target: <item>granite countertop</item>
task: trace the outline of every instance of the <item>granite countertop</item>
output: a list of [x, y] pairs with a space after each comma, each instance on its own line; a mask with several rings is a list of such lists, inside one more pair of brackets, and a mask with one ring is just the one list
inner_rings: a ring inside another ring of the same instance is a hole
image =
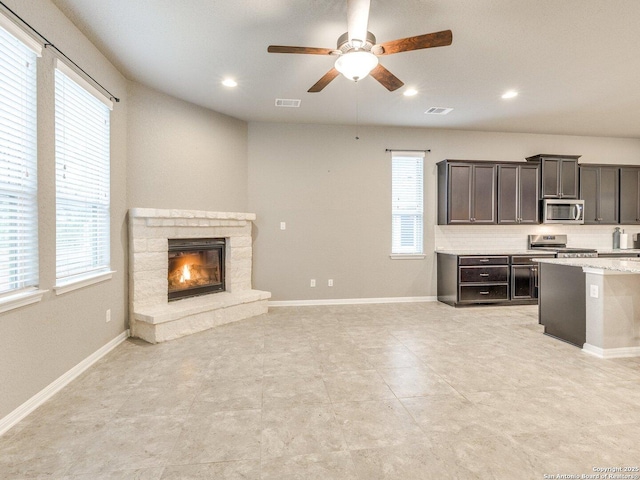
[[546, 252], [538, 250], [518, 249], [501, 249], [492, 251], [485, 249], [466, 249], [464, 250], [436, 250], [435, 253], [453, 255], [478, 255], [495, 256], [516, 255], [553, 254], [553, 252]]
[[558, 265], [563, 265], [612, 271], [640, 274], [640, 258], [636, 257], [626, 259], [622, 258], [545, 258], [537, 260], [540, 263], [546, 263]]
[[632, 255], [636, 254], [634, 255], [640, 254], [640, 249], [599, 249], [601, 248], [597, 249], [598, 253], [607, 253], [624, 254], [628, 253]]
[[[441, 250], [436, 250], [435, 253], [454, 255], [485, 255], [489, 256], [502, 255], [516, 255], [553, 254], [552, 251], [531, 250], [526, 248], [520, 249], [494, 249], [496, 250], [483, 249], [479, 249]], [[597, 251], [600, 254], [609, 254], [613, 253], [618, 254], [628, 254], [632, 256], [640, 254], [640, 249], [606, 249], [598, 248]]]

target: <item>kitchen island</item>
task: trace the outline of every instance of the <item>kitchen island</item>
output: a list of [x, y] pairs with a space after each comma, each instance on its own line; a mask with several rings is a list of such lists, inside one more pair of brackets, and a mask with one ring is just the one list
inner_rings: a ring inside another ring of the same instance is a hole
[[640, 258], [635, 257], [627, 258], [587, 258], [539, 259], [539, 321], [545, 328], [545, 333], [581, 347], [584, 351], [603, 358], [640, 356]]

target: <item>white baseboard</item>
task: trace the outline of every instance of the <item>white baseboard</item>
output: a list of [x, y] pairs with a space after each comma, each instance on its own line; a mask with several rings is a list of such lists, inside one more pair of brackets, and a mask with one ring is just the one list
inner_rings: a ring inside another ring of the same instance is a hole
[[41, 405], [61, 390], [67, 385], [109, 352], [129, 337], [129, 330], [126, 330], [68, 371], [6, 416], [0, 420], [0, 436], [5, 433]]
[[619, 358], [636, 357], [640, 356], [640, 347], [629, 347], [609, 348], [605, 349], [586, 343], [585, 343], [582, 350], [586, 353], [605, 359]]
[[403, 303], [433, 302], [437, 301], [437, 296], [423, 296], [421, 297], [393, 297], [371, 298], [334, 299], [306, 300], [274, 301], [269, 301], [267, 305], [271, 307], [292, 306], [309, 306], [332, 305], [346, 305], [369, 304]]

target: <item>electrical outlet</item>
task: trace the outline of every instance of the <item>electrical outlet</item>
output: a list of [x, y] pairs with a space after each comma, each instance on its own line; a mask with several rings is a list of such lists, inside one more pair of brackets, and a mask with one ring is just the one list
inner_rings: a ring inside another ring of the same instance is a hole
[[598, 285], [590, 285], [590, 297], [594, 298], [598, 298], [599, 296], [599, 290]]
[[106, 321], [107, 323], [111, 321], [111, 311], [112, 310], [108, 309], [106, 311]]
[[333, 287], [333, 279], [328, 279], [328, 287]]
[[282, 230], [286, 230], [286, 222], [280, 222], [280, 229]]
[[311, 279], [310, 282], [310, 287], [316, 287], [316, 281], [315, 279]]

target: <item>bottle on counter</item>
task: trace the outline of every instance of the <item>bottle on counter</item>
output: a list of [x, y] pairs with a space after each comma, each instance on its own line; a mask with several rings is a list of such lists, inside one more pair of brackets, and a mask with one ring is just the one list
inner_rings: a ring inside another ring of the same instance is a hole
[[613, 249], [620, 249], [620, 235], [621, 235], [619, 227], [615, 227], [613, 234]]

